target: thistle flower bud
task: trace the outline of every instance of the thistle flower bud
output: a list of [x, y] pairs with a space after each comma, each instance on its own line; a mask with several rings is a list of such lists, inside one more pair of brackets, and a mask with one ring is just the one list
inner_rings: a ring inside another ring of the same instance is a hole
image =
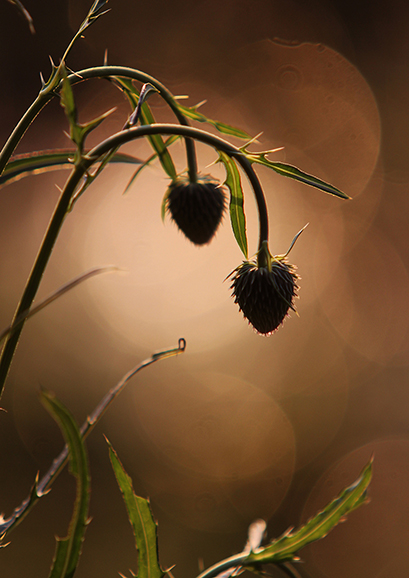
[[272, 257], [267, 266], [262, 266], [256, 261], [245, 261], [231, 273], [233, 282], [231, 286], [233, 296], [244, 316], [259, 334], [269, 335], [274, 332], [284, 320], [290, 308], [295, 311], [294, 299], [297, 295], [297, 282], [298, 276], [295, 272], [295, 267], [287, 262], [284, 257]]
[[181, 231], [195, 244], [200, 245], [209, 243], [215, 234], [222, 220], [226, 204], [226, 199], [222, 187], [216, 182], [207, 176], [203, 176], [193, 184], [186, 179], [179, 179], [171, 183], [165, 197], [165, 205], [173, 220]]

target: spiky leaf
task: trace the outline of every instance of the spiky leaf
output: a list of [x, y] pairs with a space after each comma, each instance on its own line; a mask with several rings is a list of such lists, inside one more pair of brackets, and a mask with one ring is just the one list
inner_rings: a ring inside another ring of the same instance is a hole
[[248, 258], [248, 247], [246, 231], [246, 220], [244, 210], [244, 197], [241, 182], [240, 173], [234, 160], [224, 152], [218, 151], [219, 157], [218, 161], [224, 164], [226, 172], [226, 179], [224, 183], [229, 189], [230, 193], [230, 203], [229, 207], [232, 229], [237, 242], [246, 259]]
[[43, 391], [41, 395], [42, 402], [58, 424], [63, 434], [69, 450], [70, 470], [76, 479], [76, 496], [73, 515], [69, 527], [67, 537], [63, 539], [57, 538], [57, 546], [49, 578], [70, 578], [74, 575], [78, 562], [87, 525], [89, 500], [89, 478], [87, 458], [85, 448], [80, 431], [71, 414], [51, 393]]
[[175, 101], [180, 112], [186, 117], [199, 122], [206, 123], [216, 128], [219, 132], [224, 134], [242, 139], [247, 140], [251, 138], [249, 134], [242, 130], [221, 122], [213, 120], [201, 113], [197, 110], [200, 104], [192, 107], [186, 107], [182, 105], [176, 100]]
[[79, 162], [82, 156], [85, 140], [89, 133], [100, 125], [116, 108], [113, 108], [107, 111], [98, 117], [82, 124], [77, 121], [77, 112], [73, 93], [70, 82], [68, 78], [65, 66], [64, 67], [63, 61], [60, 65], [60, 72], [62, 79], [62, 85], [60, 93], [60, 99], [70, 126], [70, 137], [76, 146], [77, 150], [74, 156], [74, 163]]
[[131, 479], [124, 469], [115, 451], [108, 440], [109, 452], [111, 462], [116, 478], [124, 499], [128, 514], [129, 519], [133, 529], [136, 547], [138, 551], [138, 578], [161, 578], [165, 574], [160, 566], [158, 557], [157, 534], [157, 526], [153, 518], [150, 508], [148, 500], [135, 495], [133, 488]]
[[[6, 185], [28, 176], [72, 167], [75, 151], [66, 149], [62, 150], [37, 151], [13, 156], [0, 178], [0, 186]], [[111, 163], [119, 163], [136, 164], [140, 165], [142, 161], [131, 155], [123, 153], [117, 153], [108, 161]]]
[[304, 525], [294, 531], [288, 531], [265, 547], [250, 554], [246, 561], [246, 565], [253, 563], [270, 563], [295, 560], [297, 552], [306, 545], [325, 537], [338, 523], [344, 520], [347, 515], [367, 501], [367, 489], [372, 477], [372, 458], [362, 472], [359, 478], [350, 486], [345, 489], [331, 502]]
[[244, 146], [241, 150], [248, 160], [252, 163], [257, 163], [267, 167], [273, 170], [279, 174], [293, 179], [343, 199], [350, 199], [350, 197], [340, 190], [330, 184], [307, 173], [303, 172], [296, 167], [285, 163], [271, 161], [266, 157], [271, 151], [264, 151], [260, 153], [256, 153], [248, 152]]
[[[177, 174], [172, 158], [161, 136], [159, 135], [152, 135], [147, 137], [153, 149], [158, 156], [162, 166], [167, 175], [173, 180], [176, 178]], [[138, 104], [139, 95], [131, 80], [120, 77], [115, 77], [115, 81], [128, 98], [133, 110], [135, 110]], [[145, 125], [154, 124], [155, 120], [151, 111], [146, 102], [140, 107], [139, 117], [141, 124]]]

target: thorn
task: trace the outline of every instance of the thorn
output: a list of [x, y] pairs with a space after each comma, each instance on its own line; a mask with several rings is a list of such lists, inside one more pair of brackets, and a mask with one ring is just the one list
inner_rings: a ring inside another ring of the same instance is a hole
[[204, 100], [203, 100], [198, 103], [192, 107], [195, 111], [196, 110], [208, 102], [207, 101], [206, 99]]

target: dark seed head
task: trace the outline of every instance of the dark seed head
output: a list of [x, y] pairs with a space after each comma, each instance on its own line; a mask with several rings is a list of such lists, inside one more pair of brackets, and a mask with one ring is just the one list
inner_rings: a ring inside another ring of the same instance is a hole
[[238, 304], [244, 316], [259, 333], [267, 335], [275, 331], [284, 320], [290, 308], [295, 310], [294, 299], [297, 295], [297, 282], [298, 276], [295, 272], [295, 267], [282, 258], [272, 258], [270, 272], [267, 266], [259, 266], [256, 262], [244, 261], [232, 274], [232, 285], [234, 301]]
[[209, 243], [215, 234], [221, 222], [225, 208], [226, 202], [225, 195], [220, 184], [203, 177], [195, 183], [180, 179], [172, 183], [169, 188], [166, 195], [166, 207], [170, 213], [172, 219], [183, 233], [194, 243], [198, 245]]

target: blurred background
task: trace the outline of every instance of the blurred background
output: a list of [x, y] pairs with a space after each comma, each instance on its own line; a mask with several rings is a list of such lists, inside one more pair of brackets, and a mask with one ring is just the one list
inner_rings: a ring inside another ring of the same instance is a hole
[[[206, 99], [202, 113], [260, 136], [254, 151], [285, 147], [269, 158], [294, 164], [344, 190], [354, 200], [343, 201], [258, 168], [267, 198], [270, 217], [270, 249], [283, 254], [299, 229], [310, 224], [290, 254], [301, 278], [297, 310], [271, 338], [254, 334], [232, 300], [227, 276], [242, 260], [227, 218], [211, 244], [197, 249], [167, 219], [162, 223], [159, 210], [168, 182], [158, 165], [147, 168], [126, 195], [122, 195], [133, 169], [125, 166], [108, 167], [67, 218], [39, 292], [39, 299], [80, 273], [97, 266], [115, 264], [123, 272], [92, 278], [27, 323], [6, 387], [0, 418], [0, 508], [7, 517], [28, 493], [37, 471], [45, 472], [63, 445], [61, 435], [38, 399], [41, 386], [55, 392], [81, 423], [102, 397], [130, 369], [156, 350], [176, 346], [179, 337], [187, 339], [186, 353], [144, 370], [131, 382], [90, 437], [88, 443], [92, 478], [91, 517], [77, 577], [114, 576], [138, 569], [131, 528], [109, 462], [104, 434], [111, 440], [140, 495], [149, 497], [158, 522], [161, 562], [178, 578], [194, 577], [206, 567], [243, 549], [248, 525], [259, 516], [267, 520], [269, 539], [304, 521], [356, 479], [373, 453], [375, 460], [370, 504], [357, 511], [327, 538], [301, 551], [300, 573], [315, 578], [402, 578], [407, 576], [409, 532], [409, 394], [408, 155], [409, 109], [409, 8], [400, 1], [291, 0], [134, 2], [111, 0], [109, 13], [99, 20], [73, 50], [67, 64], [74, 70], [101, 64], [108, 48], [108, 62], [138, 68], [158, 77], [175, 95], [188, 95], [189, 106]], [[24, 1], [35, 22], [35, 36], [11, 4], [0, 2], [1, 136], [2, 143], [39, 91], [41, 71], [46, 79], [50, 73], [49, 54], [56, 63], [91, 6], [91, 0]], [[8, 326], [67, 173], [62, 171], [27, 178], [0, 190], [0, 327]], [[54, 535], [65, 536], [74, 498], [74, 479], [65, 471], [23, 524], [10, 535], [11, 544], [1, 552], [1, 574], [10, 577], [47, 575], [54, 549]], [[80, 120], [85, 122], [116, 105], [116, 110], [88, 140], [93, 145], [122, 127], [130, 111], [119, 92], [106, 81], [93, 81], [75, 88]], [[17, 152], [70, 146], [64, 114], [56, 100], [47, 107], [28, 131]], [[198, 146], [199, 170], [224, 180], [224, 172], [211, 149]], [[251, 254], [257, 249], [257, 215], [250, 189], [245, 202]], [[149, 100], [157, 121], [174, 121], [172, 116], [157, 96]], [[135, 142], [124, 150], [144, 159], [151, 153], [146, 143]], [[179, 171], [186, 167], [183, 146], [172, 148]]]

